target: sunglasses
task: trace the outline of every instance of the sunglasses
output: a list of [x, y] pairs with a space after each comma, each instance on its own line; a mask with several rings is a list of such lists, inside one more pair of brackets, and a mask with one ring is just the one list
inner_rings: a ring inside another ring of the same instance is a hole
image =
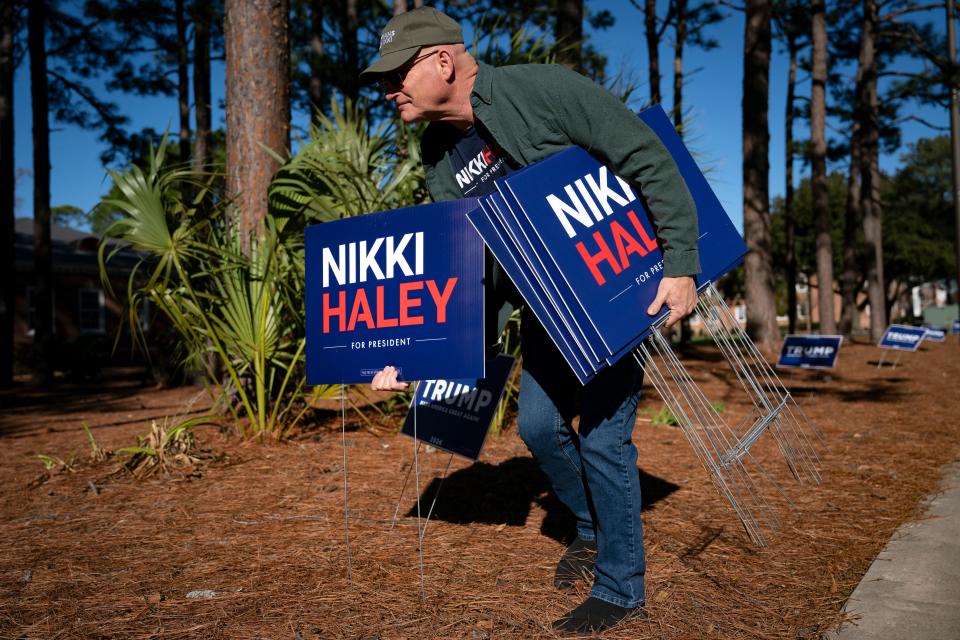
[[411, 62], [398, 69], [382, 74], [380, 81], [381, 88], [385, 90], [402, 88], [407, 73], [418, 63], [440, 52], [439, 49], [416, 58]]

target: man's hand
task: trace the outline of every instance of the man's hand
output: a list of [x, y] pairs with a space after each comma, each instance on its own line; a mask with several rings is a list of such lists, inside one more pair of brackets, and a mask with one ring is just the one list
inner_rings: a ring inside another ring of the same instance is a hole
[[403, 391], [407, 389], [410, 384], [403, 382], [399, 382], [397, 378], [398, 372], [393, 366], [388, 366], [376, 373], [371, 382], [371, 389], [378, 391]]
[[693, 311], [697, 302], [697, 292], [694, 278], [690, 276], [681, 276], [679, 277], [663, 277], [659, 286], [656, 298], [647, 310], [648, 315], [656, 315], [661, 309], [664, 304], [671, 310], [664, 327], [669, 328]]

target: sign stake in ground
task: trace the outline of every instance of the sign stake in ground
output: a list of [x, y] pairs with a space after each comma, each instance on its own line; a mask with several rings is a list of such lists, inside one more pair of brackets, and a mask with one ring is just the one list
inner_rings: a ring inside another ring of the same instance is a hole
[[878, 345], [882, 352], [876, 368], [882, 368], [888, 350], [896, 350], [897, 354], [891, 368], [895, 368], [899, 362], [903, 351], [916, 352], [928, 331], [922, 327], [892, 324], [887, 327]]
[[348, 583], [352, 585], [352, 573], [351, 550], [349, 535], [349, 521], [348, 498], [349, 493], [348, 480], [347, 457], [345, 427], [345, 385], [341, 385], [340, 401], [341, 409], [342, 461], [343, 492], [344, 496], [344, 526], [347, 566], [347, 577]]

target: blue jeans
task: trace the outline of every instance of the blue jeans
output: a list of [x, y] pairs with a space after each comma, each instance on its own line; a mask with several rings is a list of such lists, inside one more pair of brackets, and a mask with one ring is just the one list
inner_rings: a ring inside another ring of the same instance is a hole
[[[645, 566], [637, 453], [632, 438], [642, 381], [642, 370], [629, 354], [585, 386], [581, 385], [536, 318], [525, 310], [521, 325], [523, 366], [519, 402], [519, 434], [550, 481], [557, 496], [575, 514], [578, 536], [587, 540], [596, 540], [598, 549], [591, 597], [629, 608], [643, 604]], [[572, 420], [578, 412], [580, 416], [578, 431], [572, 429]]]

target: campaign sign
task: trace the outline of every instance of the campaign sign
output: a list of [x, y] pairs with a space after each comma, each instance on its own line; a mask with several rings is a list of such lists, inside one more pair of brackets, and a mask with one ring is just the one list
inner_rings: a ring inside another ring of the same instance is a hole
[[924, 339], [935, 342], [944, 342], [946, 339], [946, 333], [944, 329], [927, 324], [924, 324], [923, 327], [926, 331]]
[[[579, 147], [572, 147], [496, 181], [499, 193], [480, 199], [484, 203], [502, 202], [497, 225], [505, 230], [500, 239], [511, 245], [512, 260], [530, 272], [529, 282], [539, 293], [547, 312], [557, 316], [554, 325], [572, 328], [568, 336], [587, 359], [591, 375], [621, 357], [649, 333], [651, 324], [668, 312], [665, 308], [657, 317], [647, 316], [646, 309], [653, 300], [663, 274], [662, 253], [646, 205], [630, 185]], [[702, 271], [696, 278], [699, 289], [738, 265], [747, 248], [661, 108], [657, 107], [642, 113], [641, 117], [662, 140], [678, 166], [696, 203], [699, 223], [699, 247]], [[484, 207], [484, 214], [495, 218], [496, 206]], [[580, 366], [566, 357], [575, 372]], [[559, 347], [561, 337], [551, 333]], [[484, 229], [477, 229], [487, 239]]]
[[822, 368], [834, 368], [843, 337], [839, 335], [800, 335], [790, 334], [785, 337], [777, 365], [779, 367]]
[[478, 458], [498, 404], [510, 374], [514, 361], [512, 356], [500, 354], [492, 361], [487, 363], [487, 376], [479, 379], [435, 379], [421, 381], [406, 417], [401, 433], [413, 437], [415, 430], [417, 439], [430, 445], [473, 460]]
[[465, 217], [477, 204], [475, 198], [457, 201], [423, 205], [308, 226], [305, 233], [307, 384], [366, 383], [387, 364], [398, 368], [402, 381], [432, 378], [475, 378], [484, 376], [483, 295], [483, 245]]
[[904, 325], [897, 325], [895, 324], [888, 327], [880, 341], [878, 346], [881, 348], [911, 351], [916, 351], [924, 338], [926, 331], [923, 327], [916, 327]]
[[520, 292], [526, 304], [541, 322], [551, 336], [559, 350], [573, 369], [581, 384], [585, 384], [594, 375], [578, 352], [571, 333], [549, 309], [550, 302], [546, 298], [546, 294], [537, 287], [529, 266], [515, 255], [514, 248], [507, 239], [506, 233], [499, 224], [497, 217], [487, 211], [488, 205], [481, 200], [481, 207], [468, 214], [468, 218], [480, 234], [507, 274]]

